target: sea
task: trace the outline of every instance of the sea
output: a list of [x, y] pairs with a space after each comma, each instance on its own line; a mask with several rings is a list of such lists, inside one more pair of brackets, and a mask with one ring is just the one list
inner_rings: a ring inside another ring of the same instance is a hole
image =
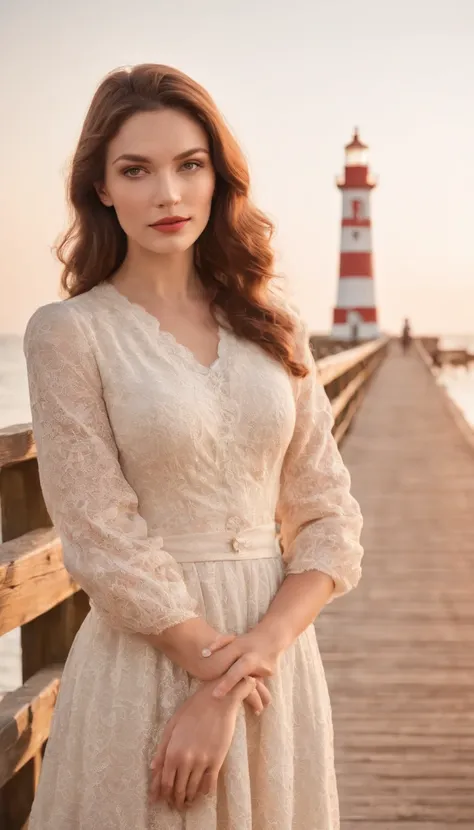
[[[0, 334], [0, 428], [29, 423], [31, 416], [30, 411], [26, 367], [22, 347], [22, 337], [17, 335]], [[468, 422], [474, 427], [474, 363], [469, 367], [449, 367], [442, 370], [436, 380], [444, 386], [453, 399], [463, 411]], [[21, 685], [20, 644], [20, 631], [17, 629], [0, 637], [0, 697], [7, 692]], [[442, 338], [441, 348], [466, 348], [474, 353], [474, 336], [455, 336]]]

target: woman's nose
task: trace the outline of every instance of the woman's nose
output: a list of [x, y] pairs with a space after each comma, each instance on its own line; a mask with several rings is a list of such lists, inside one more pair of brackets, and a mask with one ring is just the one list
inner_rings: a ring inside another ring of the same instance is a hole
[[162, 176], [157, 180], [154, 195], [154, 202], [159, 206], [164, 206], [177, 204], [181, 199], [178, 184], [173, 176]]

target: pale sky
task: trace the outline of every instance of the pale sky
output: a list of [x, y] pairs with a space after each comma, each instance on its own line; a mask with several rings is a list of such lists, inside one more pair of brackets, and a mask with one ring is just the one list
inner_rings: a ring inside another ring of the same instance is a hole
[[309, 324], [314, 331], [328, 330], [336, 297], [341, 199], [334, 178], [342, 172], [343, 148], [356, 124], [370, 149], [370, 166], [380, 182], [372, 197], [375, 280], [380, 323], [384, 330], [397, 331], [405, 314], [411, 317], [416, 333], [474, 333], [474, 0], [290, 0], [181, 0], [177, 3], [145, 0], [0, 0], [0, 148], [2, 168], [0, 195], [0, 332], [21, 332], [36, 307], [57, 298], [59, 270], [50, 249], [65, 223], [64, 177], [90, 98], [105, 73], [118, 66], [144, 62], [168, 63], [190, 74], [211, 92], [241, 144], [251, 166], [254, 201], [276, 221], [279, 267], [288, 277]]

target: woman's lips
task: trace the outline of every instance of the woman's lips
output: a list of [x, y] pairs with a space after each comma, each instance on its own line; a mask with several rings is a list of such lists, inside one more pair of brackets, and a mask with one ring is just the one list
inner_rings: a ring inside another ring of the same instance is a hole
[[190, 219], [184, 219], [182, 220], [173, 220], [161, 222], [157, 224], [149, 226], [155, 230], [164, 233], [175, 233], [182, 229], [187, 223]]

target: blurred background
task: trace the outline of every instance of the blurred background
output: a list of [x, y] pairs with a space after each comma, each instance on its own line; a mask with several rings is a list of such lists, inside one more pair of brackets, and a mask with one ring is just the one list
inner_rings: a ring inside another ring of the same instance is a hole
[[[471, 102], [474, 85], [474, 4], [469, 0], [401, 0], [395, 5], [369, 0], [282, 4], [264, 0], [182, 2], [177, 5], [156, 0], [85, 0], [78, 4], [56, 0], [18, 0], [0, 5], [0, 73], [2, 186], [0, 190], [0, 336], [0, 418], [4, 425], [25, 417], [26, 395], [17, 343], [5, 335], [22, 335], [27, 320], [37, 306], [57, 298], [59, 268], [50, 249], [66, 222], [64, 183], [69, 161], [91, 96], [104, 74], [117, 66], [146, 61], [168, 63], [192, 75], [210, 90], [244, 149], [251, 168], [254, 200], [275, 220], [278, 269], [288, 277], [313, 332], [329, 331], [336, 297], [341, 205], [335, 181], [343, 166], [343, 149], [356, 124], [370, 151], [369, 164], [380, 183], [372, 197], [373, 249], [377, 308], [382, 331], [397, 332], [408, 315], [415, 333], [443, 335], [463, 346], [474, 331], [473, 315], [474, 299], [472, 232], [474, 217], [474, 109]], [[473, 414], [463, 373], [452, 385]]]

